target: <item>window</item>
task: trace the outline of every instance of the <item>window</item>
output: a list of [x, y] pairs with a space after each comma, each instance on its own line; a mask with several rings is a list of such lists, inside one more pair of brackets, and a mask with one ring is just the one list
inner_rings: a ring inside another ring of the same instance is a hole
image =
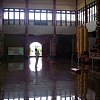
[[40, 20], [40, 10], [35, 10], [35, 20]]
[[23, 9], [20, 9], [20, 19], [25, 19], [25, 14]]
[[69, 23], [70, 19], [70, 14], [67, 14], [67, 20]]
[[4, 9], [4, 19], [8, 19], [8, 9]]
[[65, 14], [62, 14], [62, 20], [65, 20]]
[[[42, 10], [38, 9], [29, 9], [28, 12], [28, 16], [29, 14], [28, 19], [29, 17], [28, 22], [29, 20], [28, 24], [31, 25], [53, 25], [53, 12], [54, 11], [50, 10], [42, 9], [44, 10], [40, 9]], [[18, 25], [22, 24], [21, 25], [25, 24], [25, 9], [11, 8], [5, 8], [4, 11], [4, 20], [3, 22], [7, 24], [20, 24]], [[75, 11], [58, 10], [57, 10], [56, 13], [56, 25], [61, 25], [59, 26], [65, 25], [66, 27], [68, 22], [70, 26], [71, 25], [70, 23], [75, 21]]]
[[9, 9], [9, 19], [14, 19], [14, 13], [13, 9]]
[[19, 19], [19, 9], [15, 9], [15, 19]]
[[8, 19], [8, 12], [4, 12], [4, 19]]
[[34, 20], [34, 10], [29, 10], [29, 20]]
[[47, 20], [52, 20], [52, 14], [53, 13], [49, 12], [47, 14]]
[[46, 10], [42, 10], [41, 13], [41, 20], [46, 20], [47, 19], [46, 16]]
[[71, 20], [74, 21], [75, 21], [75, 14], [71, 14]]
[[56, 20], [60, 20], [60, 14], [58, 12], [56, 15]]

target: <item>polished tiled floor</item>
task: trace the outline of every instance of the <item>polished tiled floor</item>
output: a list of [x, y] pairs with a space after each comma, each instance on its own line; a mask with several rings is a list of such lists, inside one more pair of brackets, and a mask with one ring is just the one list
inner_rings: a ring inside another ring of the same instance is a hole
[[[55, 60], [57, 61], [46, 59], [48, 58], [43, 58], [41, 57], [39, 58], [37, 66], [34, 64], [36, 64], [35, 57], [32, 57], [25, 61], [10, 61], [0, 65], [0, 84], [1, 94], [1, 98], [0, 100], [75, 100], [76, 87], [75, 82], [76, 77], [71, 71], [71, 64], [69, 61], [65, 60]], [[82, 100], [78, 98], [77, 100]]]

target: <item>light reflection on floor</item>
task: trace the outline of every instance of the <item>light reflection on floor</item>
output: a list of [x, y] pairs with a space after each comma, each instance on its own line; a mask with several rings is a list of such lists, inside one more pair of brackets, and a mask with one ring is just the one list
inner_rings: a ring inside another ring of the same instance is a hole
[[[29, 98], [29, 100], [52, 100], [52, 97], [50, 96], [47, 97], [49, 98], [45, 97], [35, 97], [35, 99], [33, 98]], [[75, 96], [71, 96], [71, 98], [69, 97], [62, 97], [58, 96], [57, 95], [56, 100], [75, 100]], [[18, 98], [14, 98], [16, 99], [9, 99], [10, 100], [19, 100]], [[20, 98], [20, 99], [21, 100], [24, 100], [24, 98]], [[82, 100], [80, 99], [78, 98], [78, 100]], [[8, 100], [8, 99], [4, 99], [4, 100]]]
[[[31, 57], [29, 60], [29, 67], [31, 71], [35, 71], [36, 69], [35, 67], [36, 59], [35, 57]], [[37, 66], [37, 71], [40, 71], [42, 68], [42, 57], [39, 57]]]
[[23, 70], [24, 68], [24, 63], [8, 63], [8, 71], [12, 71]]
[[[30, 57], [32, 58], [29, 58], [28, 62], [21, 61], [19, 62], [9, 62], [7, 66], [5, 64], [5, 67], [8, 67], [8, 73], [6, 72], [7, 74], [6, 83], [4, 90], [4, 99], [1, 100], [53, 100], [55, 100], [51, 98], [56, 98], [56, 100], [74, 100], [75, 98], [75, 88], [74, 81], [72, 73], [71, 73], [67, 70], [63, 69], [63, 67], [68, 67], [66, 62], [58, 62], [54, 61], [52, 62], [48, 61], [48, 59], [40, 57], [39, 58], [37, 66], [37, 70], [36, 71], [35, 64], [36, 60], [35, 57]], [[54, 92], [54, 96], [53, 94]], [[28, 99], [27, 98], [28, 95]], [[79, 98], [78, 100], [80, 100]]]

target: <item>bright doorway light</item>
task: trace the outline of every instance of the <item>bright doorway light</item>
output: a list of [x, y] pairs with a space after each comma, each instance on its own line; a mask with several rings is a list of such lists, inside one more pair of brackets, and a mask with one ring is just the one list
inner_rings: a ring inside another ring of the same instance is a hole
[[[29, 67], [31, 71], [36, 71], [35, 65], [36, 61], [36, 59], [37, 58], [33, 57], [29, 59]], [[40, 71], [42, 68], [42, 57], [39, 57], [37, 67], [37, 71]]]
[[39, 51], [40, 56], [42, 56], [42, 45], [38, 42], [34, 42], [30, 44], [30, 55], [28, 56], [35, 56], [35, 49], [36, 47]]

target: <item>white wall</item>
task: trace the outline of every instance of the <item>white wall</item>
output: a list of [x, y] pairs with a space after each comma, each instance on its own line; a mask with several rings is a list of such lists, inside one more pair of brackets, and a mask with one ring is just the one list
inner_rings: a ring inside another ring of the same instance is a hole
[[[40, 35], [49, 34], [53, 34], [53, 30], [55, 30], [53, 28], [55, 27], [51, 26], [41, 26], [35, 25], [37, 26], [29, 25], [28, 28], [28, 34]], [[25, 34], [25, 25], [3, 25], [3, 30], [4, 34]], [[56, 26], [56, 34], [62, 34], [67, 35], [72, 34], [76, 34], [76, 30], [75, 26]]]
[[[34, 9], [53, 9], [53, 0], [29, 0], [29, 8]], [[56, 8], [59, 10], [75, 10], [75, 5], [76, 3], [75, 2], [77, 1], [73, 0], [56, 0]], [[3, 4], [4, 8], [25, 8], [25, 0], [3, 0]]]

